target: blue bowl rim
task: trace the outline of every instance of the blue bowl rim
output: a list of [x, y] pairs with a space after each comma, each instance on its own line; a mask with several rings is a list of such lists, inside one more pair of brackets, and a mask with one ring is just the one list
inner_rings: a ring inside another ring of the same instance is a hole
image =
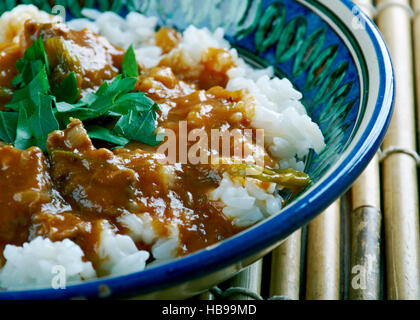
[[[172, 262], [127, 275], [109, 278], [100, 278], [96, 280], [70, 285], [64, 290], [50, 288], [20, 291], [8, 291], [0, 292], [0, 299], [64, 299], [81, 297], [86, 298], [100, 297], [100, 288], [105, 285], [114, 296], [129, 296], [133, 294], [141, 294], [170, 287], [217, 271], [255, 254], [274, 244], [308, 222], [325, 209], [336, 199], [346, 191], [361, 173], [373, 157], [383, 140], [392, 116], [394, 95], [394, 79], [391, 58], [381, 34], [373, 22], [359, 10], [361, 19], [376, 51], [379, 69], [379, 91], [376, 104], [371, 118], [360, 138], [348, 155], [345, 161], [341, 162], [328, 177], [315, 188], [283, 210], [282, 213], [270, 219], [270, 223], [262, 223], [250, 229], [220, 243], [209, 249], [205, 249]], [[340, 0], [350, 10], [357, 6], [349, 0]]]

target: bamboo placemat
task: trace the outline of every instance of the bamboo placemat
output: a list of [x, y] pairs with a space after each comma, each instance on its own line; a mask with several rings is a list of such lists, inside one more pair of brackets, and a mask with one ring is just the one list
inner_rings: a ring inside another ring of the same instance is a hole
[[[365, 14], [374, 19], [387, 43], [393, 60], [396, 82], [394, 115], [381, 149], [349, 191], [303, 229], [297, 231], [271, 253], [255, 263], [228, 281], [213, 288], [195, 298], [208, 300], [221, 299], [288, 299], [292, 300], [349, 299], [420, 299], [420, 267], [418, 181], [417, 171], [420, 161], [418, 142], [420, 138], [420, 0], [353, 0]], [[16, 1], [9, 0], [0, 5], [13, 7]], [[122, 2], [114, 1], [111, 9], [118, 9]], [[77, 8], [77, 1], [68, 0], [72, 8]], [[107, 0], [99, 0], [99, 6], [109, 5]]]
[[352, 299], [420, 299], [420, 265], [418, 187], [417, 168], [420, 162], [416, 140], [420, 139], [420, 0], [354, 0], [361, 10], [375, 21], [388, 45], [394, 66], [396, 85], [394, 115], [381, 149], [349, 191], [302, 230], [298, 230], [270, 254], [243, 271], [229, 281], [198, 297], [202, 299], [313, 299], [319, 300]]

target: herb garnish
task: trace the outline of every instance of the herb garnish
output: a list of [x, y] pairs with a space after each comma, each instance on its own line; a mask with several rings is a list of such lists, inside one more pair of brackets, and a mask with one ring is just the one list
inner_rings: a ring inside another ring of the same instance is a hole
[[[79, 93], [76, 75], [72, 71], [60, 84], [50, 85], [51, 70], [44, 47], [42, 39], [35, 41], [26, 51], [23, 58], [17, 61], [16, 66], [19, 73], [13, 80], [13, 84], [16, 89], [10, 102], [6, 107], [12, 111], [0, 111], [0, 139], [7, 143], [13, 143], [16, 148], [23, 149], [37, 145], [45, 152], [48, 134], [52, 131], [65, 128], [71, 117], [86, 121], [86, 128], [91, 138], [106, 141], [122, 147], [132, 140], [155, 146], [163, 140], [163, 134], [155, 134], [158, 105], [141, 92], [134, 92], [138, 74], [138, 66], [132, 45], [127, 51], [124, 57], [122, 67], [122, 73], [110, 82], [104, 82], [95, 93], [88, 94], [78, 101]], [[97, 124], [106, 122], [107, 126], [101, 126]]]

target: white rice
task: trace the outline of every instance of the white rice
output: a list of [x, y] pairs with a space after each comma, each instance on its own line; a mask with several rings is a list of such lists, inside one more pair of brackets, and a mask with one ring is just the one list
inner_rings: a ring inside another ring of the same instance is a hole
[[117, 218], [118, 222], [123, 226], [129, 230], [128, 235], [135, 241], [143, 241], [146, 245], [150, 245], [156, 242], [158, 238], [158, 236], [155, 231], [152, 225], [153, 219], [148, 212], [141, 214], [137, 215], [133, 214], [125, 214]]
[[98, 250], [99, 257], [103, 260], [100, 267], [102, 272], [108, 275], [120, 275], [139, 271], [143, 270], [150, 255], [147, 251], [142, 250], [138, 250], [132, 238], [126, 235], [116, 234], [107, 221], [102, 222], [102, 231], [100, 237], [100, 244]]
[[75, 243], [68, 239], [62, 241], [52, 242], [48, 239], [37, 237], [28, 243], [24, 243], [23, 246], [6, 245], [5, 249], [3, 253], [6, 263], [0, 271], [0, 287], [12, 290], [41, 287], [49, 287], [53, 286], [54, 277], [58, 275], [58, 271], [64, 271], [63, 279], [67, 284], [73, 282], [95, 278], [96, 274], [90, 262], [85, 262], [81, 259], [84, 255], [83, 251]]
[[153, 220], [149, 213], [136, 214], [126, 214], [119, 217], [118, 222], [130, 231], [128, 234], [135, 242], [140, 240], [147, 245], [152, 245], [151, 252], [154, 259], [159, 263], [176, 258], [177, 254], [177, 250], [180, 246], [179, 231], [178, 227], [175, 225], [168, 226], [169, 230], [169, 236], [161, 238], [157, 235], [152, 224]]
[[[303, 160], [312, 148], [318, 153], [325, 147], [323, 135], [317, 125], [311, 120], [301, 102], [302, 94], [294, 89], [290, 81], [274, 77], [272, 68], [256, 70], [248, 66], [245, 62], [224, 38], [223, 30], [218, 28], [215, 32], [190, 26], [182, 34], [182, 39], [177, 47], [167, 54], [181, 53], [183, 60], [194, 66], [199, 66], [203, 54], [209, 47], [228, 49], [236, 66], [228, 71], [228, 90], [247, 89], [249, 99], [254, 102], [251, 124], [255, 129], [264, 129], [266, 147], [272, 157], [277, 160], [278, 167], [303, 170], [304, 166]], [[47, 239], [37, 238], [21, 247], [7, 245], [4, 254], [7, 262], [0, 272], [0, 287], [11, 289], [51, 285], [51, 266], [59, 264], [66, 268], [68, 282], [91, 278], [96, 276], [91, 263], [82, 261], [83, 252], [76, 244], [69, 240], [53, 243]], [[139, 215], [127, 214], [119, 217], [118, 222], [128, 229], [128, 235], [117, 235], [108, 223], [104, 223], [98, 253], [103, 261], [100, 268], [102, 273], [110, 275], [123, 274], [143, 270], [149, 257], [148, 252], [137, 249], [134, 242], [141, 240], [146, 244], [152, 246], [151, 252], [155, 261], [151, 265], [175, 258], [180, 245], [179, 232], [177, 225], [170, 226], [170, 235], [165, 238], [159, 238], [152, 225], [153, 219], [147, 212]], [[132, 12], [124, 19], [112, 12], [101, 13], [92, 9], [84, 9], [82, 12], [85, 18], [72, 20], [68, 23], [71, 28], [78, 30], [87, 28], [106, 37], [109, 41], [125, 49], [133, 44], [139, 64], [146, 68], [155, 67], [164, 56], [161, 49], [155, 45], [154, 36], [158, 21], [156, 17], [148, 17]], [[223, 212], [237, 227], [246, 227], [280, 211], [282, 207], [282, 198], [277, 194], [276, 185], [271, 183], [267, 189], [261, 188], [258, 181], [250, 178], [242, 179], [234, 178], [225, 173], [219, 187], [209, 193], [209, 199], [221, 201], [225, 205]], [[31, 6], [18, 6], [12, 13], [3, 15], [0, 19], [0, 41], [6, 38], [7, 26], [13, 18], [20, 24], [29, 16], [38, 21], [47, 21], [52, 18]]]
[[238, 227], [245, 227], [253, 224], [268, 216], [279, 212], [282, 207], [282, 198], [276, 192], [276, 186], [272, 183], [266, 190], [261, 188], [256, 180], [251, 178], [242, 178], [233, 180], [227, 173], [224, 173], [223, 178], [218, 188], [211, 192], [209, 196], [211, 200], [220, 200], [227, 206], [223, 208], [223, 213], [228, 217], [232, 219], [234, 224]]
[[17, 43], [21, 40], [19, 38], [25, 22], [29, 19], [39, 22], [43, 22], [46, 23], [60, 20], [60, 16], [53, 16], [43, 11], [40, 11], [36, 6], [32, 5], [19, 5], [11, 11], [6, 12], [1, 16], [0, 21], [0, 42], [13, 42]]

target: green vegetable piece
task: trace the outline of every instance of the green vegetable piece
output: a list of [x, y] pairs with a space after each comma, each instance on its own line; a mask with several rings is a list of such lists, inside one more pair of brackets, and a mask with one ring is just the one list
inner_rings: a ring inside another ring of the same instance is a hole
[[[74, 72], [68, 73], [62, 81], [51, 89], [49, 83], [57, 80], [50, 74], [50, 68], [42, 39], [40, 37], [25, 53], [23, 58], [16, 63], [19, 74], [14, 78], [13, 83], [17, 88], [6, 107], [15, 111], [7, 114], [0, 114], [0, 138], [9, 143], [13, 142], [16, 148], [25, 149], [36, 144], [45, 152], [48, 134], [53, 131], [65, 127], [69, 122], [70, 117], [77, 118], [83, 121], [97, 119], [101, 122], [116, 123], [114, 127], [110, 129], [98, 126], [87, 126], [90, 137], [123, 146], [131, 140], [139, 141], [153, 146], [159, 144], [164, 138], [164, 134], [156, 134], [157, 116], [156, 112], [160, 108], [142, 92], [134, 92], [135, 86], [139, 72], [134, 50], [131, 45], [124, 57], [122, 69], [122, 74], [115, 77], [112, 82], [104, 82], [95, 93], [89, 93], [77, 102], [80, 93], [77, 84], [77, 79]], [[63, 51], [59, 41], [48, 39], [45, 44], [59, 52]]]
[[134, 50], [132, 45], [130, 45], [130, 46], [126, 52], [122, 63], [122, 73], [123, 77], [136, 77], [139, 75], [138, 66]]
[[74, 72], [72, 72], [68, 74], [68, 75], [60, 84], [55, 86], [52, 91], [52, 93], [55, 97], [57, 102], [65, 102], [70, 103], [70, 104], [75, 102], [79, 96], [79, 90], [77, 86], [77, 80]]
[[156, 114], [155, 110], [157, 106], [153, 105], [149, 110], [142, 112], [138, 112], [134, 110], [130, 110], [128, 114], [121, 117], [116, 124], [113, 131], [129, 139], [137, 141], [153, 146], [155, 146], [162, 142], [164, 137], [162, 134], [155, 134], [156, 126]]
[[78, 154], [70, 151], [62, 150], [56, 149], [58, 150], [48, 150], [48, 153], [53, 157], [57, 155], [60, 156], [75, 158], [75, 159], [82, 160], [87, 159], [87, 157], [83, 155]]
[[115, 101], [115, 105], [111, 109], [112, 112], [119, 115], [123, 115], [127, 113], [127, 110], [134, 110], [140, 112], [144, 111], [148, 111], [154, 104], [152, 100], [145, 96], [145, 93], [141, 92], [134, 92], [132, 93], [128, 93], [121, 96]]
[[4, 111], [0, 112], [0, 140], [10, 144], [11, 143], [15, 140], [16, 136], [16, 131], [18, 119], [18, 113], [16, 112], [7, 112]]
[[32, 132], [30, 128], [28, 116], [25, 108], [21, 107], [19, 111], [16, 132], [16, 138], [14, 142], [14, 146], [19, 149], [24, 150], [34, 145], [34, 139], [32, 135]]
[[36, 144], [40, 147], [41, 150], [46, 151], [46, 141], [48, 137], [48, 134], [55, 130], [59, 130], [59, 125], [57, 120], [52, 109], [53, 97], [45, 95], [39, 94], [37, 98], [38, 99], [37, 103], [38, 107], [33, 115], [29, 118], [29, 124], [32, 129]]
[[76, 104], [70, 104], [66, 102], [60, 102], [56, 103], [56, 108], [54, 111], [56, 117], [64, 128], [69, 122], [69, 117], [76, 118], [82, 121], [92, 119], [98, 118], [100, 115], [97, 110], [86, 107], [86, 104], [81, 101]]
[[30, 83], [39, 73], [44, 67], [47, 74], [50, 75], [50, 69], [49, 64], [42, 40], [40, 37], [39, 39], [34, 41], [32, 45], [24, 52], [24, 57], [16, 62], [16, 67], [19, 73], [12, 81], [13, 86], [17, 88], [22, 88]]
[[119, 146], [125, 146], [128, 142], [129, 144], [130, 140], [123, 137], [115, 134], [110, 130], [106, 128], [98, 126], [87, 126], [86, 129], [88, 133], [90, 138], [106, 141], [115, 144]]
[[308, 186], [310, 182], [310, 178], [307, 174], [303, 172], [299, 172], [292, 169], [273, 169], [263, 168], [255, 165], [241, 164], [233, 164], [231, 165], [222, 165], [224, 169], [232, 174], [237, 176], [248, 177], [267, 182], [272, 182], [278, 184], [278, 185], [290, 190], [294, 193], [298, 193], [304, 189]]
[[10, 103], [6, 105], [6, 107], [16, 111], [19, 111], [20, 102], [27, 101], [27, 107], [31, 113], [35, 111], [36, 105], [32, 98], [37, 97], [38, 93], [48, 94], [50, 88], [47, 74], [45, 68], [42, 68], [32, 81], [25, 87], [14, 92], [14, 94]]
[[118, 97], [133, 90], [136, 82], [136, 78], [128, 78], [122, 79], [121, 74], [115, 78], [111, 84], [105, 83], [101, 85], [96, 94], [96, 99], [93, 103], [89, 104], [89, 107], [97, 110], [101, 114], [105, 114], [109, 108], [113, 106]]

